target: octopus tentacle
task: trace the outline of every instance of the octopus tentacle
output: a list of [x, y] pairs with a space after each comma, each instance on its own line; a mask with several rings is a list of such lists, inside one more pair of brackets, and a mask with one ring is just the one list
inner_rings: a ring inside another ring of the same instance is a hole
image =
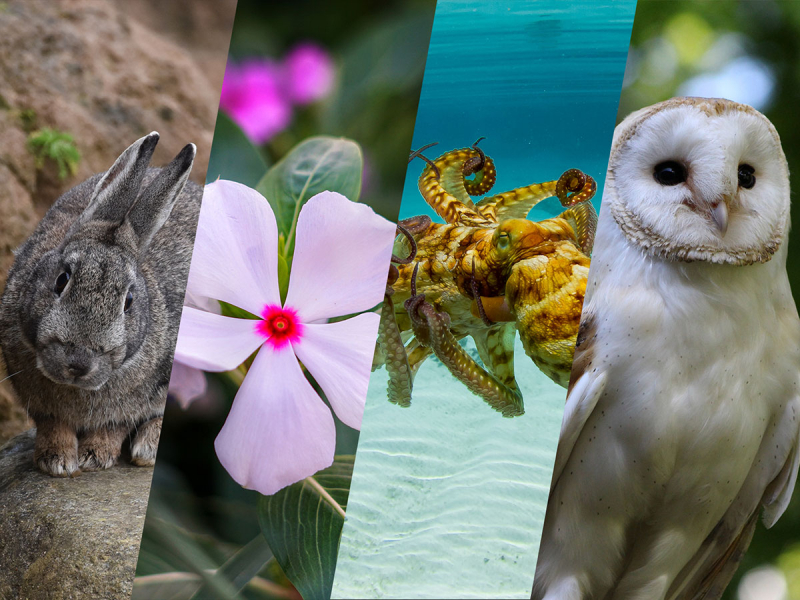
[[[491, 225], [492, 223], [480, 214], [471, 200], [465, 186], [466, 181], [463, 170], [465, 162], [478, 155], [477, 151], [471, 148], [463, 148], [443, 154], [434, 161], [424, 170], [418, 181], [419, 190], [425, 199], [438, 215], [448, 223], [457, 223], [465, 225]], [[494, 173], [493, 164], [487, 156], [482, 172], [484, 177], [489, 176], [489, 172]]]
[[[482, 196], [489, 192], [496, 182], [496, 169], [491, 158], [488, 157], [478, 145], [486, 137], [480, 137], [471, 147], [477, 154], [464, 161], [461, 170], [462, 176], [465, 178], [463, 184], [466, 192], [471, 196]], [[474, 175], [473, 179], [465, 179]]]
[[419, 215], [417, 216], [408, 218], [399, 222], [398, 225], [403, 227], [408, 232], [412, 234], [418, 234], [427, 230], [430, 226], [432, 222], [431, 218], [426, 215]]
[[415, 335], [420, 344], [429, 347], [437, 358], [447, 367], [449, 371], [471, 391], [482, 398], [492, 407], [506, 417], [518, 416], [525, 413], [521, 393], [517, 389], [506, 386], [498, 379], [475, 362], [464, 349], [450, 330], [450, 316], [445, 312], [439, 312], [426, 300], [424, 294], [416, 294], [415, 276], [416, 269], [411, 282], [412, 296], [403, 304], [410, 317]]
[[424, 160], [435, 173], [436, 178], [439, 179], [440, 175], [439, 169], [435, 163], [423, 155], [422, 156], [422, 152], [438, 144], [438, 142], [433, 142], [426, 145], [415, 151], [411, 152], [408, 160], [409, 164], [413, 159], [418, 157]]
[[378, 333], [378, 341], [384, 354], [384, 362], [389, 378], [387, 393], [389, 401], [404, 407], [410, 406], [413, 383], [413, 378], [407, 355], [395, 317], [394, 304], [390, 295], [386, 293], [381, 311]]
[[[413, 383], [413, 377], [401, 333], [397, 323], [394, 304], [391, 297], [394, 292], [393, 287], [399, 277], [399, 269], [392, 263], [405, 264], [410, 264], [416, 257], [418, 249], [411, 231], [420, 229], [424, 230], [431, 222], [429, 218], [417, 218], [397, 225], [397, 232], [404, 237], [410, 246], [410, 250], [408, 256], [404, 258], [393, 255], [390, 263], [386, 290], [380, 316], [378, 335], [378, 343], [389, 378], [388, 387], [388, 397], [389, 401], [404, 407], [410, 406]], [[415, 266], [415, 275], [418, 267], [418, 262]]]
[[391, 262], [401, 264], [411, 264], [417, 253], [417, 245], [410, 231], [398, 222], [397, 227], [397, 232], [404, 236], [410, 247], [409, 255], [405, 258], [399, 257], [393, 253], [392, 255]]
[[559, 216], [568, 220], [575, 230], [579, 245], [584, 253], [589, 256], [591, 255], [597, 226], [598, 216], [594, 207], [590, 201], [586, 201], [573, 206]]
[[519, 390], [509, 388], [475, 362], [458, 342], [449, 329], [450, 321], [448, 313], [438, 312], [424, 299], [415, 306], [419, 318], [423, 318], [429, 331], [430, 346], [433, 352], [455, 377], [463, 383], [472, 392], [479, 396], [491, 406], [505, 417], [512, 417], [524, 414], [523, 400]]
[[513, 218], [525, 218], [532, 208], [541, 201], [556, 195], [556, 189], [557, 181], [550, 181], [518, 188], [498, 195], [484, 198], [477, 204], [478, 210], [482, 216], [496, 222]]
[[462, 174], [466, 177], [468, 177], [483, 169], [486, 163], [486, 156], [482, 149], [480, 149], [478, 145], [485, 137], [481, 137], [476, 142], [472, 144], [471, 148], [477, 151], [478, 155], [469, 158], [463, 163], [462, 170]]
[[494, 328], [473, 333], [475, 344], [481, 359], [499, 381], [511, 389], [518, 389], [514, 371], [514, 349], [516, 337], [516, 324], [512, 322]]
[[597, 187], [594, 179], [590, 176], [577, 169], [570, 169], [564, 172], [558, 180], [556, 186], [555, 194], [561, 202], [563, 206], [568, 207], [590, 200], [595, 195]]
[[[392, 257], [392, 262], [399, 264], [410, 264], [413, 260], [417, 253], [417, 243], [414, 236], [427, 231], [433, 221], [426, 214], [401, 220], [397, 225], [397, 233], [403, 238], [396, 241]], [[407, 252], [407, 258], [400, 258], [399, 252]]]

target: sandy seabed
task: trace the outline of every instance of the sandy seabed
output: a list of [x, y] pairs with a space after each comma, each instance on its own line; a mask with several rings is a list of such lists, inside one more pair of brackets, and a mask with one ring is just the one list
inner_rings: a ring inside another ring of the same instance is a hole
[[[525, 416], [505, 419], [453, 378], [440, 362], [431, 358], [422, 366], [415, 383], [412, 406], [404, 409], [386, 400], [387, 375], [384, 369], [372, 373], [335, 577], [332, 598], [529, 598], [531, 589], [566, 392], [540, 372], [516, 342], [516, 373], [525, 403]], [[467, 347], [476, 355], [472, 343]]]

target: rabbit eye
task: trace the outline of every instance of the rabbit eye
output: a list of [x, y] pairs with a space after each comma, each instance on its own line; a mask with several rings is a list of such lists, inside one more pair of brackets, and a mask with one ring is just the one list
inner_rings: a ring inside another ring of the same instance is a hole
[[128, 291], [125, 299], [124, 308], [124, 312], [127, 312], [130, 308], [132, 304], [133, 300], [133, 295], [131, 291]]
[[68, 283], [70, 279], [70, 275], [69, 271], [65, 271], [60, 274], [57, 278], [54, 285], [54, 292], [59, 296], [61, 295]]

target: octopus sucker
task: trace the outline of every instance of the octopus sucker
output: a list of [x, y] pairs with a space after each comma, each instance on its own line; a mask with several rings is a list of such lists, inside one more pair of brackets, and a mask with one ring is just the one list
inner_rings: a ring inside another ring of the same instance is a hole
[[[410, 405], [414, 375], [428, 356], [434, 355], [459, 381], [506, 417], [524, 414], [523, 400], [514, 375], [514, 342], [518, 331], [527, 356], [549, 377], [565, 388], [568, 382], [584, 294], [597, 217], [591, 202], [597, 187], [593, 179], [578, 169], [566, 169], [558, 179], [537, 183], [473, 201], [472, 197], [488, 194], [496, 182], [495, 162], [478, 146], [483, 137], [469, 147], [452, 150], [432, 159], [422, 155], [433, 143], [411, 153], [410, 160], [419, 157], [426, 163], [418, 182], [421, 195], [445, 224], [420, 216], [400, 222], [379, 333], [380, 357], [389, 372], [389, 400], [404, 407]], [[531, 208], [543, 200], [555, 196], [566, 210], [559, 216], [537, 222], [526, 219]], [[474, 339], [482, 366], [459, 343], [467, 337]]]
[[388, 401], [405, 407], [410, 406], [413, 381], [411, 370], [405, 348], [401, 338], [401, 334], [394, 316], [394, 305], [390, 296], [386, 294], [381, 313], [381, 319], [379, 323], [378, 337], [382, 352], [385, 366], [389, 375], [388, 392]]

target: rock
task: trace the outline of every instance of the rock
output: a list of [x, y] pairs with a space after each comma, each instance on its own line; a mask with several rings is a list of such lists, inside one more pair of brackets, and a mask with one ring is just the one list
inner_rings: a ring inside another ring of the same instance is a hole
[[83, 599], [126, 600], [130, 598], [153, 469], [130, 466], [123, 458], [118, 466], [105, 471], [85, 473], [73, 479], [52, 478], [39, 472], [33, 465], [35, 430], [30, 430], [14, 438], [0, 449], [0, 566], [0, 598], [23, 598], [27, 600], [72, 600]]
[[[160, 0], [59, 0], [10, 0], [0, 2], [0, 294], [13, 258], [12, 252], [21, 244], [60, 194], [97, 172], [104, 171], [131, 142], [154, 129], [162, 134], [152, 162], [163, 166], [189, 141], [199, 147], [191, 179], [204, 183], [236, 0], [186, 0], [165, 3]], [[50, 159], [39, 165], [27, 142], [30, 134], [45, 127], [71, 134], [82, 156], [75, 174], [62, 180]], [[0, 443], [31, 426], [22, 413], [11, 404], [12, 391], [0, 364]]]
[[219, 49], [228, 47], [236, 10], [237, 0], [171, 0], [167, 2], [160, 0], [115, 0], [116, 4], [129, 16], [143, 25], [176, 42], [182, 48], [187, 49], [215, 89], [220, 89], [227, 59], [227, 52]]

